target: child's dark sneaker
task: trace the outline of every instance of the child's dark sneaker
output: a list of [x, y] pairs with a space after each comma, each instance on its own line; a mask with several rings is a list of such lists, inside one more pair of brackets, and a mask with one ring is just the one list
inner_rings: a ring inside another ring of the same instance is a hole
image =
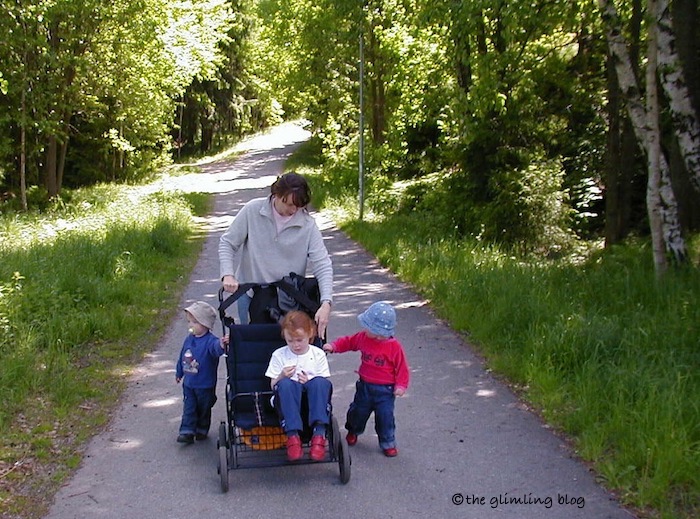
[[383, 452], [385, 456], [390, 457], [395, 457], [398, 455], [398, 451], [396, 448], [392, 447], [392, 448], [383, 449]]
[[208, 438], [208, 434], [204, 433], [198, 433], [195, 435], [195, 439], [198, 441], [202, 441], [207, 439]]
[[194, 435], [192, 434], [180, 434], [177, 438], [177, 442], [179, 443], [190, 444], [194, 443]]
[[352, 446], [356, 445], [357, 441], [358, 441], [358, 437], [355, 433], [348, 432], [346, 437], [347, 445]]
[[287, 457], [289, 461], [296, 461], [302, 458], [303, 452], [300, 438], [298, 435], [287, 437], [286, 450], [287, 448]]
[[320, 435], [314, 435], [311, 440], [310, 455], [311, 459], [315, 461], [319, 461], [323, 460], [325, 456], [326, 446], [326, 441], [324, 436]]

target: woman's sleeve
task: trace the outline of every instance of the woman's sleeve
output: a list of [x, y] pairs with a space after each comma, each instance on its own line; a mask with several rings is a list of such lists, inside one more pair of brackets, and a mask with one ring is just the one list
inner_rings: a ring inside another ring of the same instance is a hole
[[234, 218], [230, 225], [220, 238], [218, 250], [220, 266], [220, 279], [226, 275], [230, 275], [234, 276], [240, 261], [238, 252], [241, 247], [246, 241], [248, 233], [248, 220], [249, 206], [245, 205]]
[[310, 236], [308, 258], [311, 263], [311, 269], [314, 276], [318, 281], [321, 301], [326, 300], [332, 301], [333, 295], [333, 272], [332, 261], [325, 245], [320, 231], [314, 221]]

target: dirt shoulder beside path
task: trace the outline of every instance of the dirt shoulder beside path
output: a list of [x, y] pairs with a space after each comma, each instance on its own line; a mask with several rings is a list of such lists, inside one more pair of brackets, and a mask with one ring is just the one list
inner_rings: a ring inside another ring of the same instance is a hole
[[[335, 299], [328, 338], [357, 331], [356, 314], [378, 298], [391, 301], [397, 307], [397, 337], [403, 342], [412, 370], [412, 384], [406, 397], [397, 401], [397, 437], [400, 454], [396, 459], [385, 458], [379, 450], [372, 422], [352, 452], [352, 479], [342, 486], [335, 463], [230, 471], [230, 492], [220, 493], [215, 437], [188, 447], [175, 443], [181, 410], [181, 388], [174, 382], [174, 363], [188, 327], [179, 314], [157, 348], [140, 365], [109, 428], [91, 441], [81, 468], [59, 492], [47, 519], [109, 518], [134, 519], [143, 517], [177, 519], [232, 517], [288, 517], [321, 510], [324, 517], [349, 519], [381, 517], [514, 518], [594, 518], [627, 519], [631, 517], [594, 479], [593, 475], [573, 457], [566, 445], [520, 404], [508, 388], [491, 377], [466, 343], [431, 313], [430, 306], [330, 223], [317, 214], [335, 267]], [[266, 195], [288, 156], [308, 135], [296, 125], [283, 125], [265, 136], [246, 142], [246, 153], [233, 162], [209, 163], [201, 174], [181, 177], [178, 187], [216, 193], [214, 212], [204, 221], [209, 235], [183, 297], [182, 305], [201, 298], [215, 305], [218, 288], [218, 238], [239, 208], [250, 198]], [[334, 387], [334, 413], [341, 425], [353, 392], [359, 358], [351, 353], [329, 357]], [[213, 413], [215, 425], [225, 418], [224, 397], [225, 370], [221, 362], [217, 403]]]

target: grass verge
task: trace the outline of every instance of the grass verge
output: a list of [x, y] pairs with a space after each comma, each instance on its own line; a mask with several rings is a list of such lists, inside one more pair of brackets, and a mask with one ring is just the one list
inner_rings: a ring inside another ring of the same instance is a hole
[[202, 194], [165, 193], [142, 187], [104, 185], [68, 193], [47, 212], [30, 214], [3, 214], [0, 218], [0, 327], [2, 334], [0, 341], [0, 381], [0, 517], [37, 518], [44, 515], [56, 489], [80, 462], [83, 442], [106, 425], [124, 387], [131, 368], [154, 346], [147, 338], [161, 335], [171, 319], [202, 245], [192, 216], [207, 213], [208, 197]]

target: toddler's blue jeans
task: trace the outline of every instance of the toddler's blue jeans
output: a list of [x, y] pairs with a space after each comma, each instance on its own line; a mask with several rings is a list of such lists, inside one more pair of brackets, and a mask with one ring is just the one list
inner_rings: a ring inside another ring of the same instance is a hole
[[375, 412], [375, 430], [378, 436], [380, 449], [396, 448], [394, 410], [395, 404], [394, 385], [373, 384], [358, 380], [356, 384], [356, 392], [353, 401], [350, 405], [347, 414], [345, 428], [351, 433], [358, 435], [363, 433], [371, 413]]
[[278, 382], [274, 389], [276, 394], [275, 404], [281, 415], [281, 425], [286, 433], [301, 432], [304, 428], [303, 419], [301, 415], [302, 395], [306, 393], [308, 401], [308, 425], [312, 428], [317, 425], [327, 426], [330, 421], [330, 406], [332, 390], [332, 383], [326, 377], [314, 377], [306, 383], [302, 384], [289, 378], [284, 378]]
[[179, 434], [208, 434], [211, 423], [211, 411], [217, 399], [215, 388], [191, 388], [183, 385], [184, 402], [182, 419], [180, 427]]

